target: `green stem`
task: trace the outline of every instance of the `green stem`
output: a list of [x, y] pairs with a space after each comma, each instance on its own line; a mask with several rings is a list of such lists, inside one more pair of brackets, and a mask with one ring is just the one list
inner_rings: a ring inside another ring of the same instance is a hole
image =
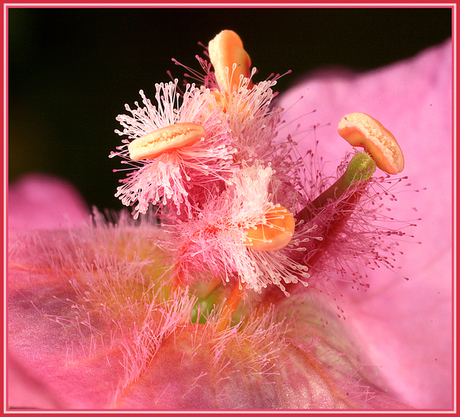
[[376, 166], [375, 162], [367, 152], [363, 151], [355, 154], [351, 160], [344, 174], [327, 189], [322, 193], [306, 207], [296, 214], [296, 223], [303, 219], [306, 223], [313, 218], [318, 209], [323, 207], [331, 200], [335, 201], [343, 195], [345, 191], [359, 183], [368, 180], [373, 174], [375, 172]]

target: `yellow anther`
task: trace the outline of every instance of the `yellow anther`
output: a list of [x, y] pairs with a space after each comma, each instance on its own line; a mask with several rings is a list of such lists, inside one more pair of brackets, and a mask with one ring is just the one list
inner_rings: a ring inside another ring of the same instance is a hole
[[185, 147], [190, 146], [206, 136], [206, 131], [201, 125], [193, 123], [178, 123], [154, 131], [144, 136], [134, 139], [128, 146], [131, 160], [153, 159], [166, 152]]
[[[250, 73], [251, 59], [243, 47], [243, 44], [240, 38], [234, 31], [228, 30], [223, 30], [210, 41], [208, 47], [210, 59], [215, 71], [216, 79], [220, 89], [223, 94], [231, 94], [233, 88], [238, 87], [240, 74], [249, 79]], [[236, 64], [236, 68], [233, 72], [233, 64]], [[252, 87], [251, 84], [247, 87]]]
[[281, 206], [275, 206], [265, 214], [266, 222], [259, 224], [254, 227], [249, 229], [246, 234], [245, 244], [249, 246], [252, 250], [259, 251], [272, 251], [280, 249], [286, 246], [292, 238], [295, 227], [295, 220], [291, 213], [285, 208]]
[[392, 133], [388, 130], [378, 121], [372, 117], [364, 113], [355, 112], [345, 115], [340, 122], [338, 126], [338, 133], [353, 146], [360, 146], [367, 150], [371, 155], [380, 169], [390, 174], [396, 174], [402, 171], [404, 167], [404, 159], [402, 151]]

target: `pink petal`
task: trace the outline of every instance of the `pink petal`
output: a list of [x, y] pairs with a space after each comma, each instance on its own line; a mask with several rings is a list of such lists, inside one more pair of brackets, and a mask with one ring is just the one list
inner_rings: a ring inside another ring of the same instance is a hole
[[[13, 358], [13, 367], [8, 369], [10, 378], [8, 388], [9, 406], [46, 409], [93, 408], [108, 407], [114, 385], [123, 373], [119, 352], [107, 350], [93, 352], [93, 355], [87, 355], [91, 345], [91, 334], [85, 322], [78, 324], [77, 314], [72, 308], [71, 300], [75, 298], [75, 293], [69, 283], [51, 278], [52, 274], [45, 277], [29, 272], [19, 272], [12, 270], [10, 274], [9, 302], [8, 306], [9, 344], [9, 356]], [[98, 331], [103, 332], [102, 326]]]
[[8, 200], [8, 224], [10, 228], [17, 229], [33, 229], [56, 228], [81, 225], [88, 222], [90, 213], [86, 204], [81, 196], [74, 186], [65, 180], [45, 174], [30, 174], [23, 177], [19, 180], [9, 187]]
[[[344, 114], [357, 111], [368, 113], [377, 119], [395, 135], [403, 151], [406, 161], [406, 167], [402, 175], [408, 175], [412, 190], [427, 189], [418, 193], [407, 191], [396, 194], [398, 199], [389, 215], [399, 219], [422, 219], [414, 230], [415, 239], [400, 245], [404, 254], [398, 261], [401, 271], [379, 270], [372, 274], [371, 289], [366, 293], [346, 293], [348, 302], [344, 309], [348, 320], [359, 332], [364, 349], [394, 390], [402, 395], [403, 401], [420, 408], [452, 408], [452, 174], [452, 43], [448, 41], [441, 45], [428, 49], [411, 59], [364, 74], [345, 73], [341, 71], [319, 72], [302, 81], [281, 98], [280, 105], [287, 109], [286, 118], [289, 129], [293, 130], [298, 122], [306, 127], [310, 124], [319, 124], [316, 133], [319, 143], [318, 155], [331, 162], [327, 167], [332, 174], [337, 163], [351, 147], [336, 132], [338, 122]], [[305, 135], [305, 142], [300, 145], [306, 151], [311, 145], [311, 139]], [[301, 135], [296, 135], [295, 139], [301, 141]], [[411, 278], [407, 283], [402, 276]]]
[[[270, 313], [258, 318], [253, 331], [248, 331], [217, 333], [211, 324], [205, 325], [178, 323], [171, 333], [153, 332], [151, 340], [144, 340], [150, 349], [158, 342], [158, 350], [149, 358], [147, 354], [148, 366], [129, 382], [130, 360], [137, 361], [142, 365], [141, 355], [128, 355], [123, 347], [132, 341], [113, 338], [114, 344], [110, 346], [110, 336], [122, 331], [128, 334], [134, 329], [143, 330], [149, 306], [130, 327], [120, 325], [115, 318], [111, 323], [98, 319], [98, 311], [89, 309], [87, 316], [79, 314], [83, 304], [68, 282], [50, 274], [45, 277], [27, 272], [14, 272], [10, 275], [9, 322], [9, 342], [11, 363], [9, 369], [9, 404], [15, 407], [33, 407], [45, 409], [95, 409], [110, 408], [133, 409], [255, 409], [273, 408], [290, 409], [302, 408], [325, 409], [341, 408], [386, 409], [403, 409], [407, 407], [367, 381], [365, 372], [357, 371], [352, 364], [356, 361], [355, 344], [346, 342], [346, 337], [335, 326], [336, 319], [329, 317], [330, 325], [325, 327], [317, 322], [317, 305], [299, 300], [296, 326], [291, 320], [285, 339], [274, 324], [270, 327]], [[76, 274], [73, 279], [81, 280]]]

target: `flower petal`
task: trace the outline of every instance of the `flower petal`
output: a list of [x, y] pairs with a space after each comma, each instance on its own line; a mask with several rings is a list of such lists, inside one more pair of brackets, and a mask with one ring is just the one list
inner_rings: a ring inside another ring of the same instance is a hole
[[23, 177], [15, 183], [9, 188], [8, 199], [8, 224], [10, 228], [21, 229], [33, 229], [56, 228], [81, 225], [88, 222], [90, 217], [90, 213], [85, 202], [79, 193], [72, 184], [62, 179], [44, 174], [30, 174]]
[[[351, 147], [336, 134], [336, 126], [344, 114], [359, 111], [370, 114], [389, 127], [400, 144], [406, 159], [405, 172], [412, 184], [410, 188], [419, 192], [405, 190], [397, 194], [397, 201], [394, 205], [394, 216], [400, 220], [422, 217], [416, 228], [414, 241], [402, 242], [400, 248], [404, 255], [398, 258], [401, 271], [376, 270], [371, 276], [371, 289], [365, 293], [357, 293], [341, 288], [348, 302], [344, 308], [347, 319], [358, 331], [371, 360], [378, 366], [391, 387], [401, 394], [403, 401], [421, 408], [452, 408], [452, 171], [452, 43], [448, 41], [443, 44], [429, 49], [411, 59], [363, 74], [347, 73], [340, 71], [322, 71], [312, 75], [286, 93], [280, 100], [280, 105], [289, 110], [285, 113], [286, 125], [292, 129], [301, 120], [303, 125], [317, 123], [318, 153], [326, 162], [340, 160]], [[299, 141], [302, 149], [307, 150], [310, 144]], [[402, 276], [411, 278], [407, 283]]]

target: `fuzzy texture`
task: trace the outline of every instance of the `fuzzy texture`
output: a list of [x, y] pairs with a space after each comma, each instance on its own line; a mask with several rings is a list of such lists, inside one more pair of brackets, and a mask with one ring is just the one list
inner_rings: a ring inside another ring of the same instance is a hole
[[175, 82], [156, 84], [156, 94], [157, 106], [154, 106], [141, 90], [144, 107], [140, 107], [136, 101], [136, 109], [126, 108], [133, 116], [119, 115], [117, 119], [124, 127], [123, 131], [115, 131], [121, 135], [127, 135], [129, 139], [136, 139], [159, 129], [178, 123], [195, 123], [203, 126], [206, 132], [206, 137], [192, 145], [164, 153], [154, 159], [148, 159], [135, 162], [130, 159], [128, 147], [130, 141], [125, 139], [124, 144], [118, 148], [118, 152], [113, 152], [110, 156], [121, 156], [133, 169], [122, 182], [115, 196], [120, 198], [123, 203], [128, 206], [136, 204], [133, 214], [135, 218], [146, 213], [150, 205], [162, 204], [178, 214], [184, 214], [188, 217], [192, 217], [195, 207], [202, 204], [204, 189], [218, 186], [217, 182], [224, 182], [235, 169], [231, 158], [235, 151], [231, 144], [236, 140], [225, 119], [225, 115], [218, 109], [213, 95], [208, 90], [189, 85], [182, 97], [177, 93], [177, 79]]
[[[119, 155], [128, 160], [132, 158], [131, 147], [137, 143], [145, 141], [160, 129], [168, 128], [170, 132], [180, 127], [175, 123], [188, 123], [201, 124], [206, 134], [198, 143], [176, 149], [169, 149], [154, 158], [139, 161], [143, 166], [129, 174], [117, 192], [126, 206], [138, 202], [133, 214], [136, 219], [140, 213], [145, 214], [149, 206], [161, 203], [165, 206], [161, 213], [162, 222], [178, 229], [175, 237], [179, 243], [175, 270], [177, 282], [192, 283], [194, 273], [207, 264], [213, 277], [227, 282], [236, 279], [258, 293], [269, 284], [275, 284], [287, 295], [283, 283], [304, 281], [308, 276], [300, 277], [308, 270], [307, 266], [294, 262], [282, 251], [251, 251], [251, 242], [244, 244], [248, 230], [267, 223], [267, 215], [275, 206], [276, 199], [282, 201], [283, 207], [295, 207], [303, 195], [302, 185], [298, 182], [301, 160], [290, 157], [294, 144], [288, 135], [286, 141], [276, 139], [282, 108], [270, 107], [275, 94], [271, 88], [276, 84], [277, 77], [252, 85], [252, 77], [257, 70], [240, 76], [231, 92], [216, 90], [215, 73], [204, 64], [207, 72], [203, 79], [205, 85], [199, 88], [187, 83], [181, 104], [176, 82], [167, 84], [156, 84], [158, 109], [141, 93], [145, 107], [133, 110], [126, 106], [133, 116], [119, 115], [117, 119], [125, 129], [116, 133], [127, 135], [134, 141], [126, 141], [113, 156]], [[231, 146], [216, 146], [220, 143], [213, 138], [213, 122], [219, 130], [220, 140]], [[304, 234], [297, 233], [295, 242], [309, 239]], [[207, 152], [213, 154], [214, 164], [207, 163]], [[211, 182], [202, 179], [203, 174], [215, 180]], [[221, 61], [212, 63], [219, 68]], [[227, 170], [223, 176], [222, 167]], [[226, 75], [232, 78], [233, 72]]]
[[285, 408], [406, 408], [368, 380], [375, 372], [352, 353], [358, 349], [347, 341], [346, 332], [334, 316], [323, 310], [322, 320], [329, 320], [327, 327], [318, 320], [316, 300], [312, 296], [306, 304], [302, 296], [289, 298], [289, 303], [265, 304], [255, 299], [245, 301], [253, 306], [238, 325], [220, 330], [222, 304], [218, 303], [209, 314], [205, 324], [190, 323], [190, 317], [197, 298], [186, 291], [171, 294], [164, 278], [171, 258], [160, 247], [169, 238], [156, 226], [146, 222], [136, 225], [127, 217], [119, 219], [116, 226], [106, 223], [96, 216], [96, 226], [70, 231], [17, 235], [12, 242], [10, 256], [19, 266], [10, 269], [9, 322], [10, 369], [22, 376], [21, 367], [28, 368], [46, 395], [33, 397], [26, 395], [30, 389], [27, 381], [10, 380], [10, 406], [18, 407], [96, 409], [109, 408], [136, 409]]
[[[371, 280], [369, 274], [380, 268], [394, 269], [402, 253], [399, 247], [401, 242], [413, 241], [412, 231], [417, 224], [407, 220], [393, 217], [389, 214], [398, 203], [398, 195], [406, 191], [415, 193], [406, 177], [393, 178], [388, 175], [374, 176], [366, 180], [356, 182], [335, 198], [331, 199], [326, 191], [334, 179], [342, 177], [350, 163], [352, 154], [348, 153], [332, 177], [325, 175], [322, 169], [313, 163], [313, 154], [309, 153], [305, 159], [310, 168], [310, 173], [317, 181], [313, 188], [307, 192], [313, 201], [315, 196], [320, 195], [319, 207], [312, 207], [305, 221], [304, 229], [313, 231], [317, 238], [305, 241], [297, 245], [303, 248], [303, 252], [291, 253], [290, 257], [310, 266], [310, 284], [327, 292], [337, 293], [337, 281], [352, 283], [352, 287], [365, 290], [369, 287]], [[323, 193], [327, 196], [322, 198]]]
[[[296, 180], [301, 161], [292, 159], [291, 152], [294, 144], [289, 140], [277, 140], [277, 129], [280, 122], [281, 108], [270, 108], [271, 103], [275, 95], [271, 87], [276, 86], [276, 78], [258, 83], [253, 88], [249, 87], [250, 79], [242, 77], [237, 88], [229, 95], [225, 96], [204, 86], [198, 88], [193, 84], [187, 84], [182, 98], [177, 91], [177, 81], [156, 85], [157, 107], [140, 91], [144, 106], [132, 109], [126, 104], [126, 108], [133, 116], [119, 115], [117, 119], [125, 129], [115, 132], [129, 137], [109, 157], [121, 156], [124, 163], [130, 165], [133, 170], [122, 181], [115, 196], [128, 206], [136, 205], [133, 212], [135, 218], [146, 213], [150, 206], [163, 205], [168, 212], [180, 218], [194, 219], [208, 199], [215, 198], [225, 186], [231, 185], [230, 176], [251, 161], [260, 161], [273, 167], [280, 183], [278, 192], [295, 197], [300, 190]], [[168, 151], [152, 159], [131, 160], [129, 149], [131, 143], [159, 129], [173, 125], [177, 123], [198, 123], [206, 130], [206, 137], [192, 145]]]
[[[257, 165], [249, 166], [237, 172], [231, 179], [233, 186], [205, 206], [199, 219], [193, 222], [182, 222], [172, 229], [174, 246], [171, 250], [177, 251], [178, 274], [180, 279], [186, 282], [192, 282], [194, 278], [193, 274], [202, 271], [226, 282], [235, 278], [249, 289], [259, 292], [270, 284], [274, 284], [287, 294], [283, 283], [296, 283], [300, 281], [306, 285], [308, 267], [294, 261], [287, 255], [285, 250], [267, 251], [251, 251], [251, 243], [246, 243], [246, 234], [247, 230], [268, 222], [266, 214], [276, 207], [269, 192], [274, 170]], [[301, 228], [292, 236], [294, 247], [308, 241], [312, 231]]]
[[[331, 300], [323, 296], [319, 286], [296, 286], [290, 297], [286, 297], [273, 285], [260, 294], [248, 292], [236, 315], [239, 323], [223, 330], [219, 325], [223, 303], [232, 287], [221, 285], [203, 323], [190, 320], [207, 300], [209, 289], [206, 284], [173, 293], [171, 287], [174, 254], [169, 252], [170, 236], [146, 219], [138, 223], [126, 217], [109, 224], [97, 215], [93, 226], [67, 230], [10, 233], [8, 322], [9, 328], [9, 406], [17, 407], [97, 409], [108, 408], [166, 409], [181, 408], [275, 408], [346, 409], [449, 408], [453, 401], [449, 390], [451, 365], [450, 218], [445, 214], [449, 203], [450, 172], [436, 168], [450, 166], [445, 148], [427, 140], [435, 130], [441, 138], [449, 138], [451, 117], [448, 106], [450, 94], [450, 43], [423, 53], [418, 58], [357, 77], [314, 77], [285, 96], [286, 119], [284, 137], [289, 133], [310, 154], [315, 140], [302, 144], [298, 134], [316, 132], [319, 142], [317, 151], [325, 160], [314, 158], [306, 168], [306, 196], [317, 195], [332, 182], [325, 161], [341, 161], [350, 147], [341, 149], [335, 132], [296, 126], [298, 119], [295, 110], [304, 115], [316, 107], [315, 120], [337, 121], [348, 111], [340, 107], [359, 91], [372, 98], [369, 89], [379, 91], [379, 99], [404, 106], [398, 109], [369, 100], [370, 109], [358, 108], [378, 117], [387, 125], [385, 114], [402, 124], [391, 128], [396, 137], [407, 137], [407, 144], [401, 140], [413, 186], [421, 192], [399, 193], [389, 199], [399, 219], [413, 219], [415, 194], [420, 221], [414, 242], [399, 242], [405, 254], [390, 262], [403, 268], [397, 275], [382, 267], [369, 273], [372, 283], [367, 292], [351, 290], [349, 280], [333, 281], [334, 273], [327, 273], [337, 291], [327, 290], [345, 310], [346, 323], [328, 305]], [[325, 258], [340, 264], [343, 254], [337, 247]], [[305, 88], [313, 102], [299, 105], [298, 99]], [[405, 79], [413, 95], [402, 89], [400, 97], [398, 88]], [[24, 213], [20, 203], [16, 213], [10, 213], [10, 221]], [[325, 99], [345, 93], [338, 102]], [[48, 217], [49, 227], [58, 226]], [[425, 149], [430, 149], [429, 167]], [[430, 202], [441, 202], [434, 209]], [[425, 313], [430, 305], [430, 319]], [[401, 275], [411, 277], [407, 283]]]

